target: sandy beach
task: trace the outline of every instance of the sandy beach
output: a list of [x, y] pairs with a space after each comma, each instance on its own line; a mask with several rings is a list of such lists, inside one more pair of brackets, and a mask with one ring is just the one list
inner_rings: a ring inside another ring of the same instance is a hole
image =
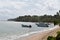
[[56, 36], [57, 35], [56, 32], [60, 30], [60, 28], [57, 24], [55, 27], [56, 28], [53, 28], [49, 30], [39, 33], [29, 35], [29, 36], [18, 38], [20, 39], [15, 39], [18, 40], [47, 40], [47, 37], [53, 35], [51, 36]]

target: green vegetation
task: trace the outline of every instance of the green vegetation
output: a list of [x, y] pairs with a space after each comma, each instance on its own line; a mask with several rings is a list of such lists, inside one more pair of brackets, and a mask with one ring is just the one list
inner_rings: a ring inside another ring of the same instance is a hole
[[56, 37], [50, 36], [48, 36], [47, 40], [60, 40], [60, 30], [59, 32], [58, 30], [57, 35]]
[[57, 12], [54, 16], [50, 15], [37, 16], [36, 15], [32, 16], [29, 15], [21, 16], [18, 17], [13, 19], [8, 19], [8, 21], [12, 21], [25, 22], [54, 22], [55, 24], [60, 23], [60, 9], [59, 12]]
[[59, 24], [59, 22], [54, 20], [54, 25], [55, 25]]
[[52, 36], [50, 36], [46, 39], [49, 40], [56, 40], [56, 38]]
[[56, 40], [60, 40], [60, 31], [57, 32]]

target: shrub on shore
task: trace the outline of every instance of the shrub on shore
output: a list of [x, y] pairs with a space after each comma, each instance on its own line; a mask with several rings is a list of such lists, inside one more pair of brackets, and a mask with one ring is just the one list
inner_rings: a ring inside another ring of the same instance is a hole
[[56, 40], [56, 38], [52, 36], [50, 36], [46, 39], [49, 40]]
[[59, 32], [58, 30], [57, 35], [56, 37], [50, 36], [48, 36], [47, 40], [60, 40], [60, 30]]
[[56, 40], [60, 40], [60, 31], [57, 32]]
[[54, 21], [54, 25], [57, 25], [58, 23], [58, 21]]

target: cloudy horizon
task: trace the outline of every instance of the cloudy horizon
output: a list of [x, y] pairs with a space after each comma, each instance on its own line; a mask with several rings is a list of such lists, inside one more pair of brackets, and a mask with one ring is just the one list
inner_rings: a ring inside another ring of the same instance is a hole
[[45, 14], [52, 15], [56, 14], [57, 11], [60, 10], [60, 0], [0, 0], [0, 20], [9, 19], [7, 18], [12, 18], [24, 15], [44, 15]]

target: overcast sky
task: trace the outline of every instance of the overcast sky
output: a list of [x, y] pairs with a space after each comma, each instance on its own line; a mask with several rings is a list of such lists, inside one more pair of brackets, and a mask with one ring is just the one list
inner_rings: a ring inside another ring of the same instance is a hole
[[52, 15], [56, 14], [57, 11], [60, 10], [60, 0], [0, 0], [0, 20], [3, 19], [12, 18], [13, 16], [13, 18], [18, 16], [27, 15], [42, 15], [47, 14]]

